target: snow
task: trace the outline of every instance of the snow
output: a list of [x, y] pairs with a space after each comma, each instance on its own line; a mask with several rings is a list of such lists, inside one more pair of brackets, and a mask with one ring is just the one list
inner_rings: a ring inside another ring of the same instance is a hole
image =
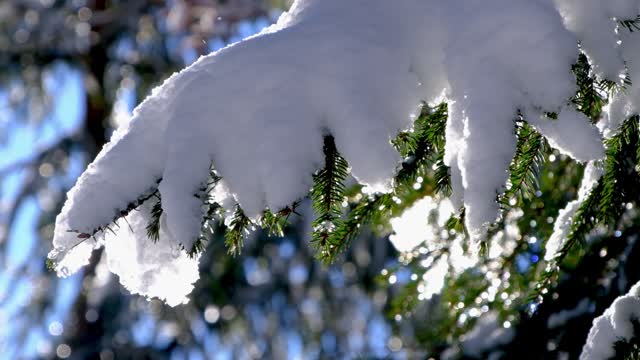
[[[626, 86], [624, 91], [615, 94], [609, 105], [604, 118], [599, 125], [602, 130], [605, 137], [610, 137], [614, 135], [616, 130], [624, 120], [633, 115], [637, 115], [640, 109], [640, 83], [632, 80], [631, 84]], [[620, 35], [622, 44], [622, 52], [630, 79], [636, 79], [640, 78], [640, 39], [637, 32], [621, 31]]]
[[[583, 114], [570, 107], [565, 107], [558, 115], [558, 119], [554, 121], [547, 118], [540, 113], [526, 117], [530, 124], [541, 134], [545, 136], [551, 146], [577, 160], [583, 162], [603, 157], [603, 149], [599, 137], [596, 133], [596, 128], [591, 126], [585, 126], [590, 120]], [[575, 141], [576, 138], [582, 141]]]
[[582, 204], [589, 196], [592, 190], [597, 184], [603, 173], [602, 165], [595, 162], [588, 162], [585, 168], [581, 186], [578, 193], [578, 199], [569, 202], [564, 208], [560, 210], [557, 218], [554, 224], [554, 230], [546, 244], [545, 249], [545, 261], [552, 261], [563, 247], [572, 228], [574, 216]]
[[[577, 57], [576, 38], [564, 28], [561, 16], [547, 1], [505, 1], [472, 2], [459, 1], [447, 2], [446, 9], [449, 16], [445, 21], [449, 26], [447, 43], [444, 48], [449, 87], [446, 96], [453, 104], [447, 129], [447, 144], [445, 160], [447, 164], [460, 170], [452, 172], [455, 199], [463, 199], [466, 210], [466, 224], [472, 238], [477, 240], [483, 237], [489, 224], [495, 220], [500, 210], [495, 198], [503, 189], [508, 177], [507, 171], [515, 150], [516, 142], [513, 123], [519, 110], [560, 150], [583, 161], [602, 157], [603, 151], [597, 130], [584, 119], [580, 119], [574, 110], [566, 107], [567, 100], [575, 93], [575, 80], [568, 70]], [[551, 119], [540, 119], [543, 109], [547, 112], [556, 112], [562, 115], [555, 125]], [[581, 137], [573, 136], [575, 130]]]
[[153, 243], [147, 238], [146, 227], [150, 219], [151, 204], [153, 200], [149, 200], [136, 211], [131, 212], [127, 217], [118, 220], [114, 233], [106, 232], [105, 249], [109, 270], [119, 276], [120, 283], [131, 292], [150, 297], [156, 297], [165, 301], [169, 306], [174, 306], [188, 302], [187, 296], [193, 289], [195, 281], [199, 278], [198, 257], [190, 258], [177, 244], [168, 231], [164, 213], [161, 217], [159, 238], [157, 242]]
[[[599, 78], [617, 80], [619, 74], [624, 72], [624, 63], [617, 43], [618, 39], [615, 32], [616, 26], [614, 19], [615, 15], [630, 15], [635, 18], [638, 8], [636, 1], [617, 1], [585, 0], [555, 0], [559, 10], [563, 17], [567, 28], [580, 38], [582, 47], [587, 55], [594, 64], [594, 71]], [[629, 8], [636, 11], [628, 11]], [[625, 12], [619, 13], [627, 8]]]
[[[636, 40], [622, 41], [613, 19], [638, 13], [636, 0], [597, 1], [559, 0], [488, 0], [483, 2], [420, 0], [297, 0], [278, 22], [256, 35], [204, 57], [168, 79], [136, 108], [128, 125], [121, 126], [74, 186], [57, 220], [52, 256], [61, 275], [71, 274], [87, 262], [92, 249], [114, 240], [97, 236], [77, 246], [79, 233], [89, 233], [112, 222], [129, 203], [157, 187], [162, 195], [167, 246], [191, 247], [200, 230], [202, 213], [201, 200], [193, 196], [207, 179], [211, 165], [224, 179], [228, 192], [219, 196], [240, 204], [248, 216], [255, 218], [266, 208], [278, 210], [306, 195], [312, 184], [312, 174], [323, 165], [322, 136], [331, 132], [339, 150], [350, 163], [352, 176], [370, 189], [387, 192], [402, 159], [390, 142], [400, 130], [409, 130], [423, 100], [431, 104], [446, 100], [450, 105], [445, 162], [452, 167], [453, 207], [466, 206], [466, 225], [474, 241], [482, 238], [499, 211], [495, 196], [504, 189], [515, 147], [514, 121], [520, 111], [556, 148], [582, 162], [603, 157], [600, 132], [568, 103], [577, 88], [571, 67], [580, 52], [578, 42], [592, 61], [598, 76], [617, 79], [628, 57], [631, 75], [639, 72]], [[628, 97], [618, 100], [625, 114], [635, 111], [636, 88], [632, 87]], [[152, 294], [147, 282], [135, 280], [130, 290]], [[556, 121], [541, 116], [549, 112], [560, 114]]]
[[629, 341], [634, 335], [632, 320], [636, 320], [640, 319], [640, 282], [632, 287], [628, 293], [617, 298], [607, 310], [600, 316], [594, 319], [585, 344], [581, 353], [580, 360], [604, 360], [612, 358], [616, 355], [614, 347], [615, 342], [619, 341]]

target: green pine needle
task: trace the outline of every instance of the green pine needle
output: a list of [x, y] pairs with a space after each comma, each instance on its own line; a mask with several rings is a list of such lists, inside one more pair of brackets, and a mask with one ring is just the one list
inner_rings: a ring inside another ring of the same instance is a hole
[[325, 164], [324, 168], [314, 175], [314, 185], [311, 192], [311, 197], [313, 201], [312, 207], [317, 215], [316, 219], [312, 223], [313, 230], [312, 237], [312, 242], [319, 252], [321, 254], [332, 252], [333, 248], [328, 242], [331, 233], [342, 215], [342, 203], [344, 198], [345, 190], [344, 182], [349, 174], [349, 169], [347, 161], [341, 156], [336, 147], [334, 138], [329, 135], [324, 137], [324, 148]]
[[572, 69], [576, 78], [578, 90], [573, 99], [574, 104], [578, 107], [578, 109], [591, 119], [594, 123], [598, 121], [604, 107], [607, 103], [607, 99], [602, 94], [610, 94], [621, 89], [624, 85], [629, 83], [629, 78], [624, 79], [624, 83], [622, 86], [614, 82], [607, 80], [597, 80], [593, 78], [591, 72], [592, 68], [588, 61], [586, 55], [582, 54], [578, 57], [578, 61], [573, 65]]
[[428, 173], [431, 165], [435, 163], [436, 190], [447, 196], [451, 190], [449, 169], [444, 163], [445, 129], [448, 115], [447, 104], [443, 104], [433, 107], [423, 106], [421, 114], [415, 121], [413, 131], [401, 133], [392, 143], [405, 158], [401, 168], [394, 179], [394, 191], [390, 194], [377, 195], [372, 197], [365, 196], [354, 205], [348, 215], [343, 219], [341, 206], [344, 196], [344, 188], [342, 184], [347, 174], [333, 171], [341, 165], [346, 171], [347, 163], [340, 163], [342, 157], [336, 157], [335, 146], [332, 141], [325, 143], [325, 168], [316, 175], [312, 194], [313, 206], [318, 216], [314, 222], [313, 241], [319, 251], [318, 257], [326, 263], [331, 263], [357, 236], [365, 225], [388, 217], [394, 207], [394, 194], [406, 194], [408, 189], [412, 189], [418, 177]]
[[229, 225], [225, 234], [225, 244], [227, 247], [228, 253], [235, 256], [239, 255], [243, 246], [245, 236], [247, 235], [252, 224], [251, 220], [246, 216], [240, 206], [236, 204], [236, 208]]
[[538, 173], [541, 166], [545, 160], [545, 155], [548, 149], [547, 143], [543, 136], [533, 129], [530, 125], [523, 121], [516, 122], [517, 144], [515, 153], [509, 169], [509, 182], [510, 186], [499, 199], [502, 207], [507, 208], [511, 207], [509, 201], [513, 198], [520, 200], [533, 196], [538, 188]]
[[435, 165], [435, 173], [434, 175], [436, 183], [436, 192], [441, 194], [446, 197], [450, 197], [452, 193], [452, 189], [450, 173], [450, 169], [444, 162], [444, 148], [438, 152], [437, 159]]
[[161, 200], [159, 193], [157, 195], [157, 199], [156, 203], [152, 206], [151, 211], [151, 218], [150, 222], [146, 226], [147, 237], [155, 243], [159, 240], [160, 224], [160, 219], [163, 212]]
[[604, 162], [604, 173], [585, 201], [581, 204], [574, 217], [570, 232], [562, 248], [542, 275], [533, 298], [540, 299], [542, 294], [538, 291], [549, 287], [556, 278], [561, 265], [577, 246], [584, 246], [587, 236], [599, 223], [612, 228], [616, 228], [623, 215], [627, 203], [636, 202], [640, 199], [640, 176], [635, 169], [640, 162], [640, 140], [638, 139], [639, 117], [634, 115], [623, 123], [616, 135], [606, 141], [606, 156]]
[[[429, 107], [424, 105], [421, 114], [415, 122], [413, 132], [405, 132], [400, 134], [393, 142], [398, 150], [405, 158], [401, 168], [395, 178], [395, 182], [397, 186], [412, 186], [421, 170], [426, 167], [429, 163], [434, 163], [443, 158], [445, 142], [445, 130], [448, 117], [448, 109], [447, 104], [441, 104], [434, 107]], [[439, 165], [440, 182], [444, 185], [441, 189], [447, 191], [447, 187], [449, 175], [448, 169], [443, 162]]]
[[327, 237], [323, 239], [325, 242], [325, 246], [318, 255], [321, 260], [326, 263], [332, 263], [340, 253], [346, 249], [356, 237], [362, 228], [377, 218], [382, 216], [386, 213], [384, 209], [390, 209], [392, 202], [392, 195], [387, 194], [377, 195], [359, 202], [351, 211], [345, 219], [335, 222], [335, 227], [329, 232]]
[[264, 212], [262, 217], [260, 219], [259, 224], [261, 228], [267, 231], [269, 236], [273, 236], [280, 237], [284, 236], [284, 229], [288, 226], [289, 222], [289, 218], [291, 214], [298, 214], [296, 211], [301, 202], [297, 201], [290, 206], [288, 206], [275, 213], [268, 209]]

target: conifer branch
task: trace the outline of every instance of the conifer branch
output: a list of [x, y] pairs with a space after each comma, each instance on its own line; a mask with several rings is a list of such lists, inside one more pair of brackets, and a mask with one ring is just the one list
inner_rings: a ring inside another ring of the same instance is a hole
[[157, 188], [149, 191], [135, 200], [131, 202], [123, 209], [118, 211], [117, 213], [109, 223], [98, 227], [89, 232], [82, 232], [72, 229], [66, 231], [79, 234], [77, 236], [80, 241], [71, 247], [71, 249], [90, 239], [95, 239], [95, 236], [106, 231], [113, 231], [110, 226], [117, 226], [117, 221], [124, 218], [129, 215], [130, 212], [136, 210], [144, 203], [148, 200], [159, 195]]
[[344, 183], [349, 173], [348, 162], [338, 153], [333, 136], [327, 135], [324, 139], [324, 145], [323, 149], [325, 158], [325, 167], [314, 176], [314, 185], [310, 195], [313, 201], [312, 206], [317, 215], [316, 219], [312, 223], [313, 230], [312, 237], [312, 242], [317, 249], [321, 254], [331, 251], [331, 245], [327, 242], [331, 234], [342, 214], [342, 204], [345, 190]]
[[571, 229], [563, 246], [554, 259], [547, 267], [541, 277], [532, 298], [538, 300], [542, 299], [541, 291], [549, 287], [556, 279], [561, 265], [577, 245], [583, 246], [588, 235], [599, 223], [612, 228], [617, 226], [621, 219], [627, 203], [636, 202], [640, 199], [640, 176], [635, 168], [640, 162], [640, 141], [637, 136], [639, 128], [639, 116], [633, 116], [623, 123], [615, 136], [605, 141], [606, 149], [606, 156], [604, 162], [604, 173], [575, 214]]
[[[203, 250], [206, 244], [205, 229], [206, 224], [214, 219], [221, 206], [214, 201], [211, 201], [208, 196], [215, 188], [215, 187], [221, 179], [211, 167], [209, 179], [203, 184], [198, 193], [193, 196], [203, 200], [203, 204], [206, 208], [202, 221], [200, 234], [195, 241], [191, 249], [185, 249], [190, 256], [194, 256]], [[150, 214], [151, 218], [146, 227], [147, 237], [154, 242], [158, 242], [160, 235], [160, 219], [163, 213], [161, 194], [156, 190], [153, 195], [157, 200], [152, 206]]]
[[575, 76], [578, 89], [575, 96], [572, 100], [579, 110], [585, 114], [594, 123], [598, 121], [605, 105], [606, 105], [608, 100], [604, 95], [610, 95], [614, 92], [620, 90], [624, 85], [629, 83], [629, 78], [625, 77], [622, 85], [609, 80], [600, 80], [594, 79], [591, 73], [592, 67], [589, 63], [586, 55], [582, 54], [578, 57], [578, 61], [572, 66], [572, 70]]
[[[450, 194], [450, 182], [449, 169], [444, 163], [445, 128], [448, 115], [447, 104], [443, 103], [435, 107], [423, 106], [421, 114], [415, 121], [413, 131], [400, 133], [392, 143], [405, 158], [401, 168], [394, 179], [394, 189], [392, 193], [365, 197], [354, 205], [345, 219], [339, 218], [342, 214], [341, 205], [344, 194], [344, 189], [340, 180], [338, 189], [340, 196], [319, 196], [323, 194], [330, 194], [331, 187], [326, 187], [337, 182], [315, 182], [326, 186], [320, 187], [313, 186], [312, 197], [314, 201], [314, 208], [320, 215], [314, 222], [314, 242], [324, 246], [318, 246], [319, 258], [328, 263], [334, 261], [337, 255], [346, 249], [359, 233], [362, 227], [390, 213], [394, 206], [394, 194], [403, 194], [412, 189], [419, 175], [427, 173], [430, 164], [435, 164], [436, 179], [436, 188], [445, 194]], [[331, 204], [327, 199], [334, 199]]]
[[538, 188], [538, 176], [539, 170], [545, 160], [545, 155], [548, 149], [546, 141], [536, 130], [524, 121], [517, 121], [516, 126], [517, 142], [515, 154], [509, 168], [509, 185], [504, 194], [499, 197], [499, 201], [503, 209], [510, 207], [509, 201], [513, 198], [520, 200], [526, 197], [533, 196]]
[[339, 220], [326, 239], [326, 246], [322, 249], [318, 255], [326, 263], [332, 263], [339, 254], [346, 249], [349, 245], [357, 236], [363, 227], [371, 222], [377, 217], [381, 216], [390, 209], [392, 202], [392, 196], [389, 194], [382, 194], [368, 198], [358, 203], [351, 211], [344, 220]]
[[[320, 248], [319, 257], [327, 263], [334, 261], [336, 256], [346, 248], [359, 233], [362, 227], [390, 213], [394, 206], [394, 194], [406, 193], [408, 189], [412, 189], [419, 174], [426, 174], [429, 169], [429, 165], [435, 163], [436, 181], [436, 188], [445, 194], [450, 194], [450, 183], [449, 170], [443, 160], [444, 155], [445, 133], [447, 117], [447, 104], [442, 104], [435, 107], [424, 106], [420, 117], [415, 121], [413, 131], [400, 133], [393, 142], [396, 148], [405, 158], [401, 168], [394, 179], [394, 189], [392, 193], [365, 197], [354, 205], [345, 219], [338, 218], [342, 211], [339, 207], [337, 212], [324, 217], [320, 217], [314, 222], [314, 226], [320, 226], [320, 231], [314, 232], [316, 236], [315, 241], [326, 245]], [[342, 200], [342, 194], [337, 200], [338, 207]], [[314, 197], [314, 208], [317, 204], [316, 197]], [[329, 208], [325, 206], [325, 214]]]
[[563, 260], [569, 252], [574, 244], [584, 241], [588, 233], [599, 223], [615, 226], [622, 216], [626, 203], [630, 201], [634, 202], [638, 200], [640, 178], [634, 170], [640, 159], [638, 149], [640, 144], [637, 137], [638, 131], [638, 116], [634, 116], [624, 122], [615, 136], [605, 141], [606, 149], [606, 157], [604, 163], [604, 173], [588, 197], [578, 210], [567, 241], [560, 253], [559, 260]]
[[213, 233], [213, 229], [210, 224], [215, 221], [220, 215], [220, 211], [222, 207], [219, 203], [215, 202], [205, 202], [206, 211], [201, 223], [201, 229], [199, 235], [194, 242], [191, 248], [186, 251], [188, 255], [193, 258], [198, 254], [205, 250], [208, 239], [207, 237], [207, 233]]
[[[72, 247], [72, 249], [89, 239], [94, 239], [97, 234], [109, 231], [115, 234], [111, 226], [117, 226], [118, 220], [122, 219], [126, 220], [131, 211], [136, 210], [147, 201], [151, 201], [154, 197], [157, 199], [151, 208], [149, 222], [146, 227], [146, 235], [154, 243], [158, 241], [160, 237], [160, 219], [163, 213], [161, 196], [159, 191], [156, 187], [129, 204], [124, 210], [119, 211], [110, 224], [98, 227], [89, 233], [84, 233], [74, 230], [69, 230], [69, 232], [76, 232], [80, 241]], [[203, 251], [206, 244], [205, 227], [208, 222], [214, 220], [220, 207], [218, 203], [210, 201], [206, 197], [215, 187], [221, 179], [212, 168], [210, 174], [210, 178], [199, 191], [204, 192], [204, 196], [200, 194], [194, 194], [198, 198], [204, 198], [203, 202], [207, 209], [202, 220], [202, 226], [200, 234], [191, 249], [185, 249], [188, 255], [192, 257]], [[156, 184], [160, 183], [161, 179], [157, 179]], [[56, 266], [51, 262], [51, 268]]]
[[[401, 168], [395, 178], [396, 185], [407, 185], [412, 186], [420, 169], [428, 165], [429, 162], [436, 162], [439, 158], [444, 156], [445, 136], [445, 131], [448, 114], [448, 108], [446, 103], [444, 103], [432, 108], [424, 105], [421, 114], [415, 121], [413, 132], [405, 132], [400, 134], [393, 142], [396, 147], [405, 158]], [[443, 162], [439, 165], [439, 172], [442, 177], [441, 182], [448, 183], [448, 181], [443, 178], [448, 177], [448, 169]], [[445, 186], [442, 190], [447, 190]]]
[[157, 200], [154, 204], [151, 209], [151, 219], [146, 228], [147, 233], [147, 237], [154, 242], [158, 241], [160, 236], [159, 231], [160, 233], [160, 219], [163, 212], [161, 200], [159, 193], [157, 193]]
[[620, 218], [624, 210], [624, 204], [628, 201], [637, 201], [638, 197], [633, 195], [638, 193], [638, 174], [635, 168], [639, 162], [638, 152], [640, 148], [638, 137], [638, 116], [634, 116], [623, 123], [618, 133], [618, 135], [606, 140], [607, 155], [605, 163], [605, 172], [602, 178], [602, 195], [599, 203], [600, 207], [601, 221], [610, 224], [615, 224]]
[[225, 244], [229, 254], [236, 256], [240, 254], [244, 242], [244, 238], [249, 232], [252, 222], [244, 213], [240, 206], [237, 204], [233, 215], [225, 234]]
[[448, 230], [452, 230], [458, 233], [465, 233], [465, 228], [464, 224], [465, 218], [465, 214], [466, 212], [464, 207], [460, 210], [459, 215], [454, 215], [450, 217], [447, 221], [444, 227]]
[[259, 221], [259, 225], [265, 230], [267, 231], [269, 236], [275, 236], [280, 237], [284, 236], [284, 228], [288, 225], [289, 221], [288, 221], [291, 214], [296, 214], [300, 215], [296, 212], [298, 206], [300, 205], [300, 201], [296, 201], [290, 206], [288, 206], [275, 213], [268, 209], [265, 211]]
[[452, 193], [452, 189], [450, 173], [450, 169], [444, 162], [444, 149], [441, 149], [438, 153], [435, 165], [435, 171], [434, 176], [436, 185], [435, 189], [436, 193], [439, 193], [446, 197], [450, 197]]

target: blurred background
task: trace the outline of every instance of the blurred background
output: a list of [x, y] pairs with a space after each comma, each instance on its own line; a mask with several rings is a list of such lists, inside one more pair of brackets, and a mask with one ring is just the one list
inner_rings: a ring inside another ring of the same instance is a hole
[[132, 109], [162, 80], [202, 56], [257, 32], [275, 21], [291, 2], [283, 0], [0, 0], [0, 324], [0, 359], [237, 359], [396, 358], [401, 359], [444, 358], [567, 359], [577, 358], [593, 318], [609, 306], [612, 300], [640, 278], [632, 265], [640, 260], [640, 248], [636, 243], [640, 216], [629, 203], [625, 227], [598, 232], [564, 265], [562, 278], [544, 293], [546, 300], [541, 306], [529, 296], [544, 267], [544, 246], [559, 210], [576, 195], [583, 167], [547, 149], [536, 195], [516, 200], [494, 232], [488, 256], [481, 258], [470, 252], [462, 230], [444, 223], [453, 210], [444, 199], [433, 198], [433, 179], [420, 177], [409, 194], [396, 204], [409, 210], [401, 218], [381, 221], [363, 232], [339, 261], [330, 266], [320, 265], [309, 245], [310, 221], [314, 218], [308, 202], [304, 202], [283, 237], [277, 239], [256, 231], [248, 240], [240, 257], [227, 256], [222, 237], [211, 239], [200, 263], [200, 278], [187, 304], [171, 308], [161, 302], [130, 295], [109, 271], [99, 250], [95, 252], [90, 265], [72, 277], [61, 279], [45, 268], [46, 255], [50, 251], [54, 220], [64, 201], [67, 190], [110, 137], [114, 129], [128, 121]]

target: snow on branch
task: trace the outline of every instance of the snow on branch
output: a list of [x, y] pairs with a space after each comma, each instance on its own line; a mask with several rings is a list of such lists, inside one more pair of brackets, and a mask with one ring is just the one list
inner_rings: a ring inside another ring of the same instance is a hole
[[[57, 220], [51, 257], [60, 274], [67, 275], [86, 263], [93, 248], [124, 239], [140, 218], [149, 220], [135, 236], [138, 258], [130, 260], [141, 267], [140, 278], [126, 280], [131, 291], [165, 297], [143, 273], [156, 265], [182, 263], [182, 254], [170, 259], [153, 254], [170, 249], [202, 249], [201, 231], [212, 216], [212, 203], [217, 217], [227, 217], [232, 233], [226, 238], [234, 250], [241, 244], [244, 231], [256, 224], [280, 231], [293, 205], [314, 186], [314, 176], [327, 162], [325, 139], [329, 134], [345, 162], [332, 161], [342, 173], [347, 161], [351, 176], [374, 193], [369, 201], [362, 203], [330, 234], [344, 237], [333, 247], [343, 249], [355, 229], [391, 203], [399, 182], [416, 177], [405, 169], [415, 167], [406, 156], [412, 146], [396, 149], [393, 143], [399, 133], [420, 132], [437, 124], [443, 139], [427, 139], [437, 162], [440, 187], [451, 190], [454, 207], [465, 207], [465, 224], [473, 241], [482, 239], [499, 213], [498, 195], [504, 191], [517, 144], [515, 122], [521, 115], [552, 146], [582, 162], [603, 158], [604, 150], [600, 133], [574, 99], [580, 90], [572, 67], [584, 51], [596, 80], [620, 83], [625, 70], [634, 77], [640, 67], [640, 39], [630, 38], [619, 43], [618, 20], [636, 19], [638, 1], [562, 0], [491, 0], [482, 2], [421, 0], [297, 0], [278, 22], [256, 35], [204, 57], [168, 79], [136, 108], [129, 124], [120, 128], [74, 186]], [[420, 124], [421, 104], [448, 104], [438, 123]], [[326, 213], [334, 220], [341, 190], [334, 181], [324, 196]], [[222, 180], [207, 197], [195, 196], [209, 179], [211, 163]], [[121, 226], [108, 236], [90, 236], [78, 246], [78, 235], [91, 234], [114, 222]], [[618, 99], [623, 114], [634, 114], [639, 96]], [[158, 244], [141, 246], [148, 232]], [[144, 197], [156, 193], [160, 208]], [[122, 264], [115, 262], [111, 270], [122, 273]], [[133, 202], [140, 210], [125, 213]], [[629, 93], [640, 90], [631, 83]], [[331, 180], [344, 180], [343, 173]], [[192, 281], [192, 267], [186, 272]]]
[[630, 165], [640, 163], [640, 141], [637, 136], [640, 125], [638, 116], [632, 116], [623, 122], [617, 130], [606, 132], [614, 135], [604, 141], [607, 147], [605, 160], [588, 162], [585, 168], [581, 186], [578, 193], [578, 199], [569, 202], [565, 208], [560, 211], [554, 225], [554, 230], [545, 247], [545, 260], [550, 262], [537, 287], [537, 295], [544, 291], [558, 275], [559, 267], [578, 244], [584, 244], [589, 234], [599, 225], [617, 226], [622, 218], [626, 205], [640, 198], [640, 178], [635, 172], [635, 165]]
[[605, 360], [613, 358], [621, 358], [635, 354], [633, 347], [626, 353], [624, 344], [632, 341], [637, 345], [639, 340], [637, 330], [640, 330], [640, 282], [631, 288], [628, 293], [617, 298], [605, 312], [600, 316], [594, 319], [585, 345], [580, 356], [580, 360]]

